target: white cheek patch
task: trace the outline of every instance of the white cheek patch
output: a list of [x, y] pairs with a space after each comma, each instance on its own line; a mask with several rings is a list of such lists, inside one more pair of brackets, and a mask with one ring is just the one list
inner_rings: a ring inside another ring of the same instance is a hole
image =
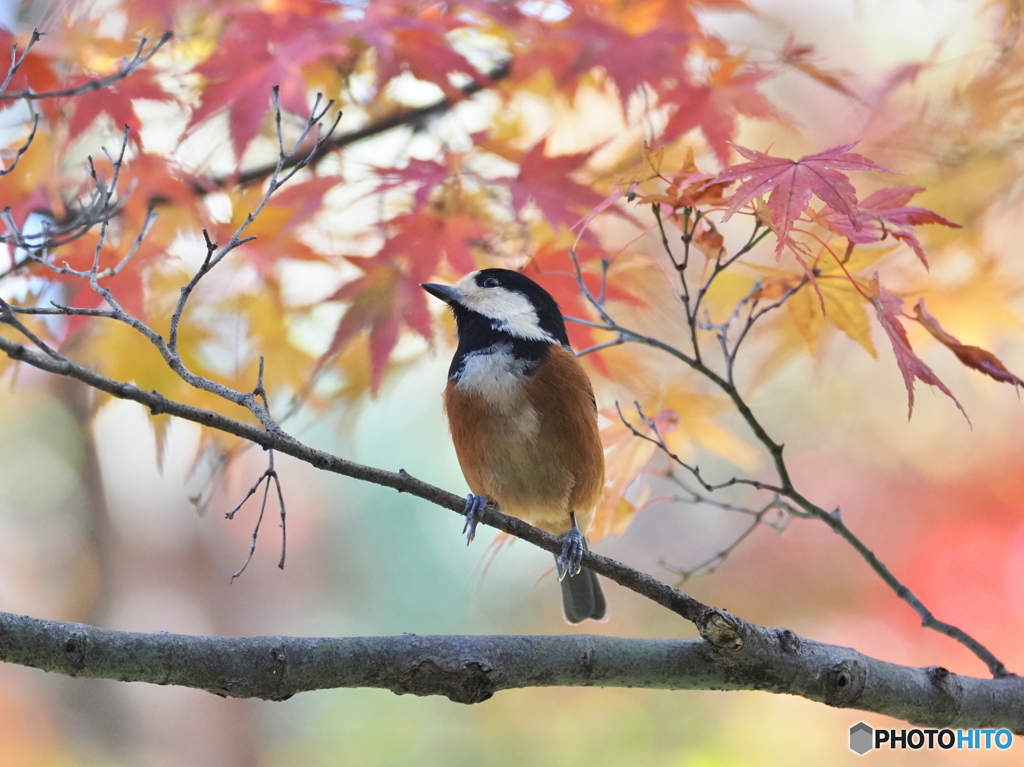
[[461, 295], [461, 303], [470, 310], [493, 320], [495, 329], [506, 332], [517, 338], [554, 343], [559, 343], [552, 335], [540, 327], [536, 310], [531, 302], [521, 293], [500, 287], [484, 288], [475, 283], [475, 272], [463, 278], [456, 286]]

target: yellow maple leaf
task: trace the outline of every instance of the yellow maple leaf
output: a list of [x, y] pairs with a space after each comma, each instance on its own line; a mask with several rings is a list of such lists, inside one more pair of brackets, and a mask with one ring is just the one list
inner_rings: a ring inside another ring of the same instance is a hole
[[642, 149], [640, 163], [630, 170], [616, 176], [613, 185], [627, 188], [635, 184], [644, 182], [661, 176], [661, 167], [666, 149], [662, 147], [656, 151], [651, 149], [649, 145], [645, 140]]

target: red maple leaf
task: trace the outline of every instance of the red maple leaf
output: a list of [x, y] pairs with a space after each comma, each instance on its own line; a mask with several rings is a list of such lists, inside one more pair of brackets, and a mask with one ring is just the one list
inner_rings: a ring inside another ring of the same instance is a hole
[[780, 115], [755, 87], [770, 74], [759, 70], [738, 71], [743, 59], [734, 59], [725, 62], [712, 74], [706, 83], [697, 85], [682, 81], [673, 89], [661, 95], [662, 103], [678, 105], [664, 128], [662, 140], [668, 141], [697, 128], [701, 130], [723, 167], [729, 163], [729, 144], [736, 130], [736, 115], [765, 119], [780, 119]]
[[873, 280], [874, 296], [870, 299], [876, 310], [878, 318], [891, 343], [908, 392], [909, 407], [908, 420], [912, 415], [914, 400], [914, 380], [918, 379], [937, 388], [951, 398], [970, 423], [970, 419], [963, 407], [952, 393], [930, 368], [915, 354], [910, 344], [906, 331], [899, 318], [902, 313], [903, 300], [879, 285], [876, 274]]
[[718, 183], [747, 178], [736, 190], [725, 216], [726, 220], [756, 197], [770, 193], [767, 203], [771, 213], [772, 226], [778, 238], [776, 256], [780, 256], [795, 223], [806, 209], [812, 196], [817, 196], [832, 210], [846, 217], [855, 231], [861, 231], [863, 224], [854, 187], [843, 170], [868, 170], [892, 172], [867, 158], [847, 151], [856, 145], [856, 141], [795, 160], [775, 157], [736, 145], [736, 150], [751, 161], [728, 168], [708, 183]]
[[[194, 70], [209, 81], [202, 91], [199, 105], [195, 110], [189, 123], [190, 128], [219, 112], [228, 110], [231, 140], [239, 157], [257, 133], [271, 105], [271, 89], [278, 85], [281, 107], [299, 114], [305, 113], [307, 106], [307, 86], [303, 66], [327, 56], [342, 58], [348, 50], [339, 40], [349, 24], [329, 21], [320, 15], [308, 16], [286, 13], [269, 13], [255, 9], [240, 9], [233, 16], [220, 40], [215, 55]], [[245, 67], [239, 67], [240, 60], [245, 62]]]
[[403, 323], [419, 328], [421, 333], [428, 338], [430, 318], [423, 291], [402, 273], [399, 265], [389, 260], [382, 260], [375, 257], [360, 264], [363, 274], [345, 285], [325, 300], [330, 301], [345, 301], [349, 304], [336, 329], [330, 345], [317, 364], [318, 368], [339, 351], [354, 337], [363, 332], [368, 332], [372, 382], [372, 391], [376, 392], [383, 380], [391, 353], [395, 346]]
[[[279, 263], [286, 260], [324, 261], [326, 256], [305, 242], [300, 235], [301, 227], [321, 210], [324, 196], [339, 183], [339, 178], [331, 176], [319, 176], [300, 182], [293, 182], [276, 194], [246, 232], [251, 235], [256, 235], [256, 239], [244, 246], [243, 252], [248, 262], [254, 266], [262, 278], [270, 282], [277, 282]], [[216, 239], [221, 242], [229, 240], [241, 219], [248, 211], [240, 207], [231, 220], [214, 228]]]
[[384, 167], [374, 167], [375, 173], [382, 178], [382, 183], [366, 195], [376, 195], [407, 184], [415, 188], [413, 203], [414, 209], [419, 209], [429, 197], [432, 191], [456, 173], [462, 156], [447, 155], [444, 162], [432, 160], [411, 159], [404, 168]]
[[653, 84], [680, 76], [693, 34], [661, 26], [636, 34], [589, 14], [575, 12], [556, 25], [536, 28], [526, 32], [533, 44], [531, 55], [513, 58], [513, 74], [516, 79], [527, 80], [542, 72], [549, 73], [559, 88], [570, 92], [576, 89], [583, 75], [600, 68], [615, 85], [624, 110], [631, 95], [645, 82]]
[[359, 333], [369, 332], [372, 390], [376, 392], [385, 375], [388, 361], [404, 324], [425, 338], [430, 338], [431, 320], [426, 294], [418, 285], [434, 276], [443, 255], [458, 273], [471, 272], [474, 268], [470, 244], [486, 234], [486, 227], [465, 214], [447, 218], [425, 211], [395, 217], [389, 223], [395, 230], [376, 255], [370, 258], [349, 258], [364, 273], [341, 288], [324, 301], [344, 301], [349, 303], [327, 350], [318, 364], [322, 364]]
[[131, 128], [137, 140], [141, 125], [134, 108], [135, 99], [168, 100], [172, 99], [157, 83], [152, 73], [148, 70], [134, 72], [130, 77], [93, 92], [86, 97], [72, 97], [64, 100], [74, 105], [74, 111], [68, 123], [69, 137], [75, 138], [90, 126], [99, 115], [107, 114], [118, 131], [126, 125]]
[[[600, 292], [599, 270], [587, 267], [596, 266], [601, 258], [607, 258], [607, 252], [585, 244], [578, 244], [575, 248], [563, 247], [551, 241], [541, 245], [522, 271], [540, 284], [553, 296], [565, 316], [586, 319], [594, 317], [594, 311], [580, 290], [570, 252], [575, 252], [581, 265], [586, 283], [593, 295], [597, 296]], [[568, 321], [566, 327], [573, 348], [578, 351], [609, 339], [607, 333], [599, 334], [594, 328]], [[637, 304], [637, 297], [619, 286], [615, 280], [609, 280], [605, 287], [605, 299]], [[595, 362], [604, 374], [609, 372], [603, 365], [600, 355], [595, 355]]]
[[425, 210], [414, 213], [398, 216], [387, 222], [394, 232], [385, 243], [375, 258], [408, 260], [409, 266], [409, 279], [416, 284], [430, 280], [436, 273], [441, 257], [445, 257], [454, 270], [461, 274], [472, 271], [476, 268], [472, 251], [473, 243], [483, 241], [488, 233], [487, 227], [469, 215], [461, 214], [447, 217]]
[[867, 197], [860, 205], [859, 227], [855, 228], [848, 218], [830, 211], [820, 219], [827, 227], [844, 235], [852, 242], [861, 243], [880, 241], [888, 235], [908, 244], [927, 268], [928, 262], [913, 227], [926, 224], [937, 224], [953, 228], [961, 228], [959, 225], [926, 208], [905, 205], [915, 194], [924, 191], [926, 187], [891, 187], [878, 190]]
[[521, 158], [519, 173], [515, 178], [507, 177], [495, 180], [506, 183], [511, 193], [513, 205], [518, 212], [532, 200], [551, 224], [572, 227], [589, 210], [602, 203], [603, 197], [592, 189], [573, 180], [570, 176], [586, 163], [592, 152], [586, 152], [550, 157], [545, 155], [546, 141], [540, 141]]
[[815, 51], [814, 45], [797, 43], [794, 36], [790, 34], [779, 53], [779, 58], [782, 63], [790, 66], [805, 74], [826, 87], [853, 99], [859, 100], [857, 96], [843, 80], [850, 78], [851, 73], [845, 70], [826, 70], [818, 66], [812, 58]]
[[444, 12], [439, 4], [429, 6], [415, 15], [402, 11], [400, 3], [382, 1], [368, 4], [364, 16], [353, 25], [353, 35], [373, 48], [378, 81], [383, 84], [408, 71], [417, 79], [435, 84], [442, 89], [447, 97], [456, 101], [466, 96], [451, 80], [451, 72], [467, 75], [482, 86], [489, 86], [491, 81], [450, 45], [447, 35], [451, 30], [467, 25], [460, 15]]

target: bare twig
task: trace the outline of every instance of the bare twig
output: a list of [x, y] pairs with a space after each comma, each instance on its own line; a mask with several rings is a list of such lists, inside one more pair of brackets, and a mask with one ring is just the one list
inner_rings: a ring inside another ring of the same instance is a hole
[[15, 309], [0, 297], [0, 323], [6, 324], [14, 328], [50, 357], [56, 359], [61, 359], [60, 355], [15, 317]]
[[263, 495], [257, 518], [253, 528], [249, 550], [243, 565], [230, 577], [232, 582], [244, 573], [251, 561], [255, 552], [259, 532], [267, 505], [271, 483], [275, 486], [280, 506], [280, 513], [282, 521], [282, 552], [279, 566], [283, 569], [285, 552], [284, 535], [285, 504], [279, 475], [274, 466], [274, 451], [269, 449], [268, 467], [261, 475], [257, 481], [249, 490], [243, 499], [233, 508], [225, 514], [225, 519], [233, 519], [236, 513], [257, 491], [262, 483], [264, 487]]
[[0, 85], [0, 94], [4, 93], [9, 86], [12, 80], [25, 61], [29, 53], [34, 46], [41, 39], [42, 34], [38, 29], [34, 29], [29, 40], [19, 57], [17, 44], [12, 45], [11, 50], [11, 64], [6, 75], [4, 80]]
[[[8, 308], [3, 317], [48, 354], [55, 354], [15, 318], [15, 313], [80, 315], [110, 319], [127, 324], [149, 340], [158, 350], [166, 363], [184, 380], [192, 386], [212, 393], [248, 409], [269, 432], [279, 428], [271, 415], [263, 380], [264, 363], [261, 357], [257, 385], [251, 393], [237, 391], [189, 370], [180, 356], [178, 348], [179, 326], [189, 298], [202, 279], [232, 251], [254, 238], [243, 233], [261, 213], [274, 193], [308, 163], [337, 126], [340, 114], [325, 132], [321, 121], [331, 107], [332, 101], [321, 106], [322, 99], [318, 96], [304, 129], [290, 150], [286, 149], [281, 125], [278, 93], [275, 87], [272, 98], [277, 118], [279, 149], [278, 167], [256, 209], [247, 215], [228, 243], [222, 247], [213, 242], [205, 229], [206, 253], [203, 264], [183, 288], [170, 320], [170, 335], [167, 341], [154, 329], [125, 310], [111, 291], [99, 283], [101, 279], [117, 274], [137, 251], [149, 230], [155, 216], [151, 210], [132, 246], [118, 264], [105, 270], [100, 269], [102, 252], [108, 230], [112, 205], [128, 142], [127, 127], [117, 156], [105, 151], [114, 169], [110, 183], [101, 180], [90, 157], [90, 175], [96, 188], [101, 216], [99, 235], [90, 270], [76, 270], [65, 264], [57, 266], [38, 259], [52, 270], [85, 280], [93, 291], [102, 298], [109, 309], [71, 307], [54, 304], [50, 307], [26, 307]], [[275, 455], [270, 450], [267, 469], [238, 506], [227, 514], [229, 518], [266, 482], [260, 513], [254, 528], [249, 555], [242, 567], [233, 577], [237, 577], [246, 569], [253, 556], [271, 484], [275, 485], [280, 507], [282, 538], [282, 551], [278, 566], [283, 567], [286, 555], [286, 509], [282, 486], [274, 465]], [[284, 169], [315, 128], [316, 136], [311, 149], [303, 148], [297, 160]], [[9, 224], [21, 242], [25, 239], [10, 220]]]
[[0, 177], [6, 176], [17, 168], [18, 164], [22, 157], [31, 145], [36, 135], [40, 118], [39, 112], [32, 112], [32, 126], [29, 134], [25, 140], [16, 151], [13, 159], [6, 167], [0, 168]]
[[[759, 510], [726, 505], [712, 504], [720, 508], [724, 507], [748, 514], [751, 518], [747, 525], [722, 549], [693, 566], [688, 568], [680, 568], [669, 564], [661, 559], [660, 564], [679, 578], [674, 585], [679, 589], [693, 577], [711, 574], [720, 565], [760, 526], [765, 525], [781, 533], [790, 518], [787, 506], [781, 499], [775, 498]], [[777, 515], [775, 519], [765, 522], [765, 517], [773, 512]], [[698, 496], [697, 503], [707, 503], [712, 500]]]
[[[291, 150], [286, 150], [281, 125], [281, 111], [277, 86], [272, 90], [279, 149], [279, 157], [265, 193], [253, 211], [249, 213], [233, 234], [229, 242], [222, 247], [211, 240], [208, 231], [203, 230], [207, 251], [203, 263], [188, 283], [181, 288], [179, 300], [171, 317], [168, 350], [177, 357], [178, 328], [187, 303], [200, 281], [230, 253], [253, 238], [244, 236], [245, 232], [261, 213], [274, 193], [312, 160], [337, 127], [341, 117], [340, 113], [331, 125], [324, 129], [321, 121], [333, 104], [333, 100], [328, 100], [321, 108], [322, 96], [318, 94], [303, 131], [293, 144]], [[315, 127], [316, 138], [311, 149], [298, 154], [303, 144]]]
[[[225, 515], [228, 520], [233, 519], [236, 513], [255, 493], [261, 484], [266, 482], [259, 512], [252, 534], [251, 543], [247, 557], [241, 568], [232, 575], [232, 582], [244, 572], [252, 560], [256, 547], [259, 530], [263, 520], [271, 483], [274, 485], [278, 500], [281, 523], [282, 539], [281, 554], [278, 565], [279, 569], [284, 569], [286, 554], [286, 507], [281, 480], [275, 468], [275, 457], [273, 449], [268, 449], [268, 467], [240, 502]], [[259, 362], [258, 379], [253, 394], [261, 400], [264, 408], [269, 412], [269, 404], [264, 384], [264, 359], [261, 355]]]
[[690, 473], [700, 484], [702, 488], [708, 492], [714, 492], [739, 485], [744, 485], [760, 490], [772, 492], [778, 495], [784, 495], [783, 488], [756, 480], [735, 476], [720, 483], [711, 483], [704, 479], [698, 466], [691, 465], [684, 461], [668, 447], [656, 423], [645, 415], [641, 406], [638, 402], [634, 402], [634, 406], [643, 424], [652, 432], [653, 436], [639, 431], [624, 415], [618, 402], [615, 402], [616, 409], [621, 421], [634, 436], [651, 443], [658, 447], [673, 462]]
[[147, 38], [141, 39], [132, 59], [124, 58], [120, 70], [108, 76], [89, 80], [76, 86], [52, 91], [38, 92], [28, 89], [10, 92], [5, 92], [11, 80], [33, 44], [39, 40], [40, 33], [36, 30], [21, 57], [12, 66], [5, 81], [0, 88], [0, 100], [26, 99], [31, 100], [77, 96], [98, 91], [126, 78], [148, 62], [174, 35], [170, 32], [166, 32], [146, 52]]

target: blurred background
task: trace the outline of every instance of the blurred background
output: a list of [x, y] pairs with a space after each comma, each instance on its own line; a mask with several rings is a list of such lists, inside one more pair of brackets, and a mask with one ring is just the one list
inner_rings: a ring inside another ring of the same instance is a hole
[[[473, 547], [464, 546], [461, 518], [404, 494], [325, 474], [278, 455], [288, 514], [287, 567], [278, 570], [281, 541], [275, 507], [269, 508], [252, 561], [241, 577], [231, 580], [247, 556], [258, 505], [250, 501], [231, 522], [224, 518], [266, 467], [258, 449], [237, 451], [226, 465], [197, 428], [122, 402], [97, 403], [82, 386], [9, 367], [0, 382], [0, 610], [139, 632], [239, 635], [544, 634], [577, 632], [563, 622], [549, 555], [518, 542], [495, 549], [494, 532], [482, 528]], [[846, 741], [849, 726], [906, 727], [895, 720], [768, 693], [547, 689], [505, 692], [475, 707], [366, 689], [305, 693], [283, 703], [221, 699], [199, 691], [71, 678], [0, 664], [0, 765], [520, 765], [810, 765], [855, 763]], [[877, 359], [837, 333], [813, 341], [776, 327], [771, 365], [757, 352], [744, 368], [752, 406], [786, 450], [796, 485], [824, 508], [841, 507], [844, 520], [941, 619], [966, 629], [1017, 672], [1024, 665], [1024, 493], [1024, 408], [1016, 390], [962, 368], [947, 350], [912, 329], [912, 341], [970, 414], [970, 426], [947, 398], [920, 384], [912, 420], [899, 370], [884, 338], [876, 332]], [[1015, 73], [997, 90], [1003, 104], [972, 105], [1001, 110], [999, 124], [967, 146], [938, 131], [933, 99], [971, 97], [966, 88], [1000, 54], [1017, 70], [1016, 4], [954, 0], [755, 1], [741, 14], [714, 3], [702, 23], [755, 58], [779, 50], [790, 38], [814, 46], [822, 67], [846, 77], [857, 98], [810, 78], [778, 77], [762, 88], [789, 122], [741, 122], [738, 142], [779, 155], [800, 155], [861, 137], [863, 153], [907, 175], [894, 183], [930, 186], [925, 204], [966, 229], [926, 233], [932, 271], [926, 274], [906, 256], [902, 290], [928, 293], [928, 306], [960, 340], [993, 350], [1015, 373], [1024, 372], [1020, 191], [1012, 181], [1021, 137]], [[760, 527], [713, 572], [685, 583], [693, 597], [744, 617], [907, 666], [942, 665], [958, 673], [986, 676], [982, 664], [958, 644], [926, 629], [851, 550], [820, 523], [794, 519], [782, 533]], [[409, 473], [457, 493], [466, 492], [439, 405], [452, 346], [448, 327], [431, 343], [410, 341], [375, 395], [367, 391], [332, 410], [302, 410], [287, 426], [309, 445], [370, 465]], [[729, 545], [743, 522], [718, 509], [655, 502], [597, 550], [668, 581]], [[693, 626], [608, 583], [611, 618], [582, 631], [637, 637], [695, 636]], [[877, 764], [1007, 765], [1020, 763], [1021, 742], [1007, 752], [877, 752], [865, 757]], [[565, 149], [591, 145], [608, 103], [596, 98], [567, 106], [555, 133]], [[42, 3], [4, 3], [8, 27], [21, 30], [49, 12]], [[736, 470], [695, 438], [691, 455], [711, 477]], [[388, 137], [350, 149], [345, 162], [371, 164], [396, 141]], [[330, 340], [316, 323], [329, 313], [312, 312], [297, 329], [313, 348]], [[298, 292], [318, 290], [316, 267], [302, 267], [291, 278]], [[602, 380], [598, 404], [611, 408], [619, 392]], [[641, 355], [650, 371], [676, 372], [669, 361]], [[767, 466], [749, 444], [751, 472]]]

